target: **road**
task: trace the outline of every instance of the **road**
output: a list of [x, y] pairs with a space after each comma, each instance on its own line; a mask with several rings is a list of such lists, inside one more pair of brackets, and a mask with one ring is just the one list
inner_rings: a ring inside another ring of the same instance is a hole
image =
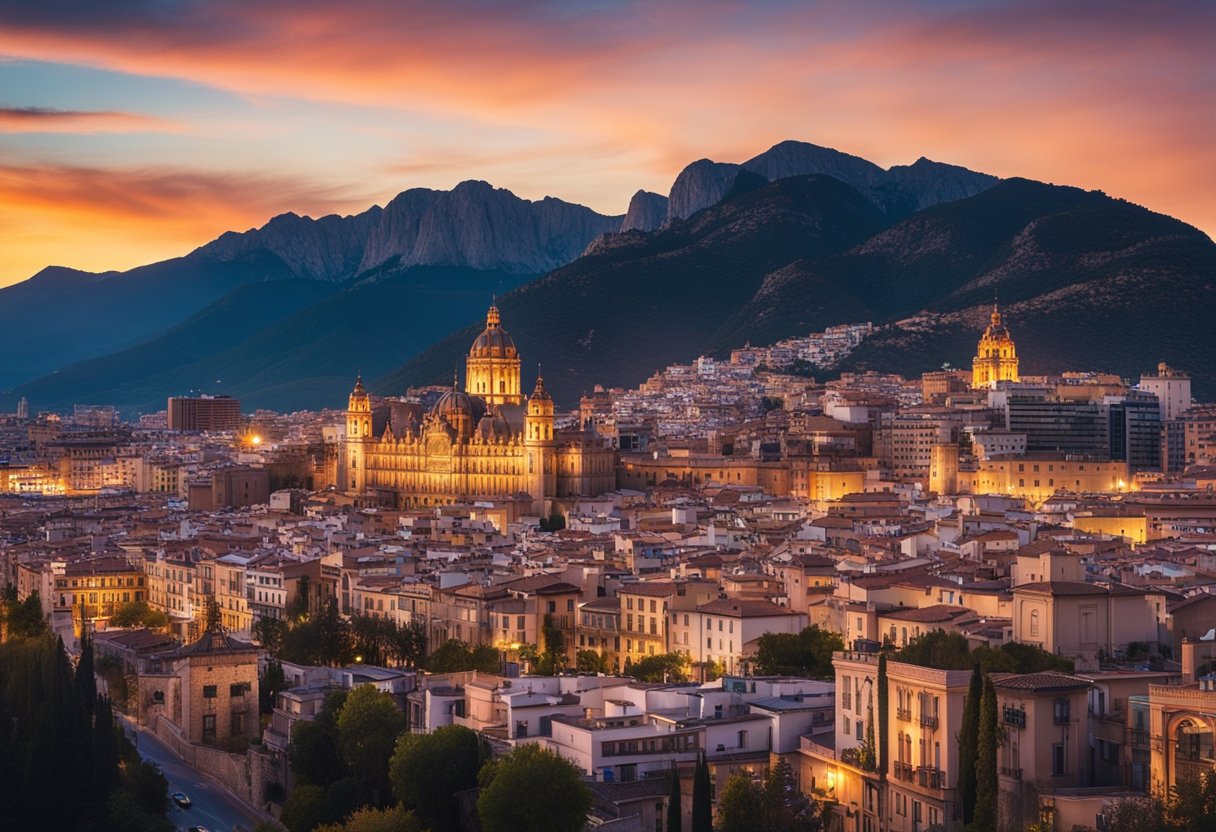
[[127, 733], [144, 759], [159, 764], [169, 784], [169, 793], [182, 791], [192, 800], [192, 807], [183, 810], [172, 803], [168, 816], [171, 822], [183, 830], [193, 826], [201, 826], [212, 832], [229, 832], [238, 824], [250, 831], [261, 820], [232, 795], [198, 771], [184, 763], [149, 731], [138, 729], [124, 718]]

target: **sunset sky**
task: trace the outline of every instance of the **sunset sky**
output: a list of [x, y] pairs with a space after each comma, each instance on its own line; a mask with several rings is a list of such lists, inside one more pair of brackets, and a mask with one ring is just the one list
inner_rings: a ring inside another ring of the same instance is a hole
[[615, 2], [334, 0], [7, 0], [0, 4], [0, 286], [24, 279], [49, 263], [93, 270], [122, 269], [185, 253], [228, 229], [245, 230], [284, 210], [313, 215], [357, 212], [413, 186], [449, 188], [463, 179], [484, 179], [530, 199], [550, 195], [620, 214], [637, 188], [666, 193], [680, 168], [698, 158], [740, 162], [789, 137], [834, 147], [888, 166], [927, 157], [1003, 176], [1018, 175], [1101, 190], [1216, 231], [1216, 2], [938, 0], [934, 2]]

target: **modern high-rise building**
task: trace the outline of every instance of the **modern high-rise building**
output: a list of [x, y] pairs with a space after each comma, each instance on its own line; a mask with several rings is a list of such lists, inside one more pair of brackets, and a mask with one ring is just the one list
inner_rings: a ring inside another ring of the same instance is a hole
[[29, 404], [27, 398], [23, 397], [18, 401], [16, 415], [17, 419], [22, 420], [27, 420], [29, 417]]
[[1031, 454], [1049, 452], [1106, 459], [1110, 457], [1109, 417], [1105, 406], [1096, 402], [1067, 401], [1039, 395], [1010, 395], [1005, 406], [1006, 430], [1026, 435], [1026, 452]]
[[179, 431], [204, 431], [208, 432], [237, 431], [241, 425], [241, 409], [239, 400], [228, 396], [201, 396], [197, 397], [169, 397], [167, 407], [168, 429]]
[[1132, 471], [1160, 469], [1161, 463], [1161, 437], [1162, 429], [1159, 400], [1152, 394], [1133, 391], [1123, 396], [1107, 396], [1105, 402], [1109, 415], [1110, 459], [1127, 461]]

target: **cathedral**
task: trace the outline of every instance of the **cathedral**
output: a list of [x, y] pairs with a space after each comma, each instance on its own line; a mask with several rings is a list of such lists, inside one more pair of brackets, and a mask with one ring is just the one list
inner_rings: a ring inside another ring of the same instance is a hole
[[382, 501], [406, 509], [482, 500], [511, 504], [511, 517], [527, 514], [550, 516], [556, 499], [594, 496], [616, 489], [616, 452], [590, 428], [555, 429], [554, 404], [539, 374], [530, 397], [521, 395], [520, 357], [510, 335], [503, 329], [498, 308], [490, 306], [483, 332], [474, 340], [466, 362], [465, 389], [460, 391], [457, 378], [426, 413], [405, 404], [376, 412], [360, 378], [349, 398], [343, 453], [343, 485], [356, 494], [377, 494]]
[[989, 323], [978, 344], [977, 353], [973, 359], [972, 376], [972, 387], [976, 389], [992, 388], [1000, 381], [1011, 381], [1015, 382], [1019, 380], [1018, 363], [1014, 341], [1003, 321], [998, 305], [994, 304]]

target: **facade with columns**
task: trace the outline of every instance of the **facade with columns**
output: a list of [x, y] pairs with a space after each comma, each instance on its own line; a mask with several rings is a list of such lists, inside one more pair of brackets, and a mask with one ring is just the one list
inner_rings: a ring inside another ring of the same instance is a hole
[[467, 359], [464, 391], [456, 380], [419, 422], [399, 427], [396, 435], [390, 425], [376, 436], [371, 398], [359, 379], [349, 399], [343, 454], [342, 489], [361, 494], [369, 492], [391, 495], [398, 508], [438, 506], [478, 499], [508, 501], [517, 505], [517, 513], [552, 514], [554, 500], [598, 495], [616, 489], [616, 452], [591, 429], [556, 430], [553, 401], [539, 375], [531, 395], [523, 397], [520, 376], [521, 359], [512, 339], [502, 327], [498, 308], [490, 307], [483, 332], [474, 341]]

